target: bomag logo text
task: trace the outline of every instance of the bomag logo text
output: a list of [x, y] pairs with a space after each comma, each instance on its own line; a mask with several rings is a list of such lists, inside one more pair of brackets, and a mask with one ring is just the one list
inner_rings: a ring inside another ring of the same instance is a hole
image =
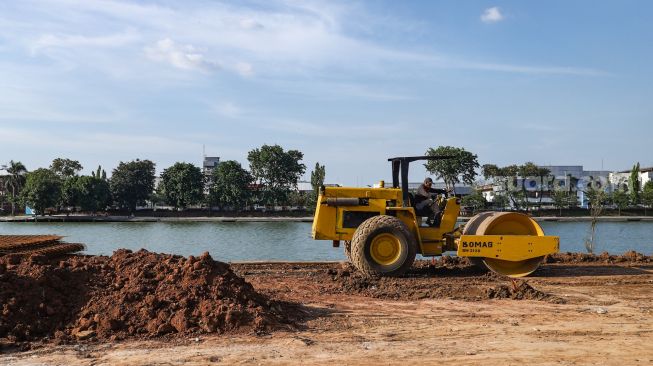
[[486, 242], [476, 241], [478, 242], [465, 242], [465, 240], [462, 244], [463, 248], [492, 248], [493, 244], [494, 243], [490, 241]]

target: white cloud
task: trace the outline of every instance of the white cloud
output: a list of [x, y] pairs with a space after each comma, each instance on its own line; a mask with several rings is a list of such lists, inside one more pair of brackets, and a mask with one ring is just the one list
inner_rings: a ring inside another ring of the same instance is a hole
[[502, 72], [520, 74], [547, 75], [545, 74], [558, 75], [594, 76], [607, 76], [611, 74], [600, 70], [587, 68], [544, 66], [530, 66], [507, 64], [481, 63], [473, 62], [459, 61], [457, 62], [447, 62], [442, 66], [446, 68], [454, 68], [474, 70]]
[[483, 22], [488, 24], [495, 23], [502, 21], [505, 18], [498, 7], [493, 7], [486, 9], [483, 13], [480, 18]]
[[188, 140], [183, 136], [177, 136], [171, 137], [154, 135], [109, 133], [103, 132], [85, 132], [81, 130], [77, 133], [60, 133], [48, 131], [39, 131], [32, 129], [17, 128], [0, 126], [0, 134], [7, 139], [8, 145], [13, 147], [26, 146], [31, 146], [36, 150], [43, 150], [51, 152], [68, 150], [100, 152], [115, 152], [141, 154], [145, 151], [149, 154], [169, 154], [173, 152], [195, 152], [200, 151], [200, 143]]
[[239, 74], [244, 77], [248, 77], [253, 76], [254, 73], [252, 65], [248, 63], [244, 62], [240, 62], [236, 63], [235, 68], [238, 73]]
[[341, 137], [340, 142], [350, 142], [356, 144], [364, 140], [373, 141], [379, 141], [388, 136], [393, 136], [401, 133], [403, 129], [402, 125], [391, 124], [384, 124], [379, 122], [369, 123], [345, 123], [335, 120], [328, 123], [322, 123], [308, 122], [303, 120], [280, 118], [263, 118], [259, 116], [249, 116], [243, 119], [243, 123], [247, 123], [257, 129], [262, 129], [272, 131], [280, 132], [289, 136], [323, 137], [332, 134], [332, 126], [338, 126]]
[[145, 53], [151, 60], [168, 63], [175, 67], [186, 70], [198, 70], [207, 72], [216, 71], [220, 68], [217, 62], [208, 59], [192, 45], [180, 45], [168, 38], [157, 41], [156, 44], [145, 48]]
[[[291, 80], [297, 77], [307, 77], [315, 81], [335, 70], [340, 75], [386, 78], [390, 75], [404, 75], [420, 69], [424, 71], [430, 68], [459, 68], [455, 59], [448, 55], [434, 52], [420, 52], [397, 45], [388, 45], [348, 33], [360, 24], [377, 26], [364, 31], [372, 35], [382, 23], [368, 22], [371, 16], [355, 5], [316, 1], [308, 2], [272, 1], [264, 8], [231, 3], [213, 2], [209, 5], [193, 3], [180, 7], [163, 3], [146, 5], [125, 1], [105, 0], [97, 2], [77, 2], [73, 0], [45, 0], [43, 5], [50, 14], [60, 14], [61, 19], [51, 19], [59, 33], [55, 33], [47, 20], [10, 27], [7, 37], [18, 40], [25, 38], [23, 32], [43, 34], [35, 44], [33, 38], [28, 40], [30, 49], [59, 48], [43, 53], [59, 62], [61, 66], [72, 69], [77, 65], [90, 65], [127, 79], [130, 69], [132, 77], [157, 75], [159, 80], [174, 78], [189, 74], [163, 72], [140, 62], [135, 55], [144, 48], [148, 58], [184, 70], [200, 70], [208, 72], [220, 69], [246, 77], [259, 76], [268, 80]], [[541, 68], [528, 65], [489, 65], [481, 60], [465, 59], [466, 68], [479, 70], [524, 73], [539, 73]], [[110, 29], [117, 24], [123, 28], [139, 30], [97, 37], [85, 36], [86, 24], [95, 23], [102, 29]], [[75, 46], [119, 46], [133, 41], [135, 47], [104, 53], [100, 59], [96, 53]], [[481, 20], [487, 23], [496, 23], [506, 18], [497, 6], [484, 10]], [[556, 65], [546, 68], [546, 73], [575, 74], [576, 68]], [[588, 72], [580, 71], [582, 75], [601, 74], [593, 71]], [[60, 48], [68, 45], [65, 54]]]
[[378, 101], [401, 101], [418, 99], [418, 97], [412, 94], [394, 90], [382, 85], [374, 86], [366, 85], [362, 83], [324, 81], [310, 80], [308, 81], [284, 82], [274, 81], [276, 87], [286, 93], [299, 95], [306, 97], [322, 100], [336, 100], [345, 97], [351, 97], [365, 100]]
[[224, 117], [231, 118], [236, 118], [240, 116], [241, 114], [241, 109], [235, 104], [231, 102], [225, 102], [217, 104], [214, 108], [214, 110], [220, 115]]
[[253, 19], [249, 18], [246, 18], [241, 20], [239, 23], [242, 28], [247, 30], [262, 29], [265, 27], [260, 23]]
[[57, 35], [51, 34], [43, 34], [33, 43], [31, 50], [33, 54], [38, 53], [40, 50], [52, 48], [68, 48], [91, 47], [118, 47], [138, 41], [141, 37], [132, 31], [122, 33], [93, 37], [74, 34]]

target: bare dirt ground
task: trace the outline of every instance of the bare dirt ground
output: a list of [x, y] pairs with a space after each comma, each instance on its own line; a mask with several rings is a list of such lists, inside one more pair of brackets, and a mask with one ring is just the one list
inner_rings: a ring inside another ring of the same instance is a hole
[[255, 365], [298, 364], [307, 365], [339, 364], [356, 365], [369, 364], [544, 365], [653, 365], [653, 264], [649, 258], [617, 259], [564, 256], [543, 266], [524, 282], [507, 280], [448, 257], [432, 266], [430, 262], [420, 262], [405, 278], [367, 279], [359, 277], [346, 264], [334, 263], [303, 264], [275, 263], [232, 264], [233, 270], [269, 298], [301, 305], [293, 307], [302, 320], [296, 330], [278, 330], [270, 332], [235, 332], [218, 335], [185, 336], [147, 340], [137, 339], [103, 343], [91, 342], [68, 345], [41, 344], [28, 351], [0, 354], [0, 365], [180, 365], [232, 364]]

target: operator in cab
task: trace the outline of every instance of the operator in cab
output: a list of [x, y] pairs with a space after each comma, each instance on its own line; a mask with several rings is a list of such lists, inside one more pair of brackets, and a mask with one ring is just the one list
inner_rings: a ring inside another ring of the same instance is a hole
[[415, 208], [418, 213], [423, 212], [428, 213], [427, 222], [428, 226], [439, 226], [441, 218], [440, 212], [440, 208], [436, 200], [431, 196], [434, 194], [444, 194], [449, 191], [442, 189], [436, 189], [432, 188], [433, 180], [428, 176], [419, 187], [415, 195]]

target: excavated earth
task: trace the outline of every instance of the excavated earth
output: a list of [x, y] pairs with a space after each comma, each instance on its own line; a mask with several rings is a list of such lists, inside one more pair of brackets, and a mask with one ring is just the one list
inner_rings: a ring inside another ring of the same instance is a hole
[[446, 256], [434, 261], [421, 260], [402, 278], [369, 278], [361, 276], [347, 263], [235, 263], [230, 265], [213, 260], [208, 254], [196, 258], [120, 250], [110, 257], [70, 256], [57, 258], [0, 256], [0, 297], [2, 304], [0, 335], [0, 363], [14, 365], [45, 364], [89, 365], [180, 364], [397, 364], [401, 363], [474, 365], [481, 363], [519, 365], [528, 363], [547, 364], [653, 364], [653, 352], [649, 346], [653, 340], [653, 258], [632, 251], [623, 255], [563, 253], [548, 257], [540, 268], [527, 279], [512, 280], [474, 266], [464, 258]]
[[53, 259], [40, 255], [23, 256], [11, 255], [0, 257], [0, 295], [2, 310], [0, 317], [0, 338], [5, 347], [12, 345], [28, 350], [37, 341], [51, 340], [55, 343], [67, 343], [83, 341], [113, 341], [128, 338], [145, 338], [169, 335], [190, 335], [248, 330], [262, 332], [294, 323], [285, 304], [274, 302], [259, 293], [241, 277], [234, 273], [228, 264], [215, 261], [206, 253], [196, 258], [152, 253], [144, 250], [134, 253], [128, 250], [118, 250], [111, 257], [97, 256], [70, 256], [65, 258]]

